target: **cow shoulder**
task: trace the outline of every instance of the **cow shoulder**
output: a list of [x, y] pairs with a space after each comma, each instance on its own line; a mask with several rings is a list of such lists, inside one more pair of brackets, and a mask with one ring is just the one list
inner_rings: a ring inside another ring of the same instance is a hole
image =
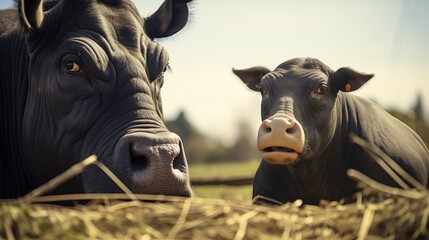
[[[347, 116], [342, 116], [348, 118], [348, 129], [347, 134], [353, 133], [379, 148], [388, 155], [405, 170], [422, 183], [427, 183], [429, 165], [428, 167], [429, 154], [428, 150], [419, 136], [409, 127], [405, 124], [388, 113], [378, 105], [364, 98], [355, 95], [339, 93], [342, 95], [346, 95], [343, 107], [347, 108]], [[362, 156], [367, 154], [361, 154], [354, 152], [353, 156]], [[365, 151], [360, 148], [354, 148], [360, 151]], [[368, 161], [374, 162], [374, 159], [368, 159]]]

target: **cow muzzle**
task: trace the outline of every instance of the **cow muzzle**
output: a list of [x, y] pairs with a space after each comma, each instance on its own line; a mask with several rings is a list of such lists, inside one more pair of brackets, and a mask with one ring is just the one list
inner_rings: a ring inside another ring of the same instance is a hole
[[184, 151], [180, 137], [173, 133], [169, 132], [155, 133], [135, 133], [124, 136], [119, 141], [115, 149], [114, 158], [115, 165], [129, 166], [125, 176], [121, 176], [129, 183], [131, 190], [135, 193], [186, 196], [193, 196], [190, 185], [188, 171], [188, 167]]
[[274, 116], [263, 121], [258, 131], [257, 144], [258, 149], [262, 154], [263, 158], [268, 162], [274, 164], [292, 164], [298, 157], [298, 155], [304, 150], [305, 135], [302, 126], [294, 119], [283, 116]]

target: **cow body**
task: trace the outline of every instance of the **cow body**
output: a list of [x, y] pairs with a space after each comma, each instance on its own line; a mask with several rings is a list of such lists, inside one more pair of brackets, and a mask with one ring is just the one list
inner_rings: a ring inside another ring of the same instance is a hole
[[[185, 25], [188, 17], [187, 1], [166, 0], [156, 13], [146, 18], [141, 18], [135, 6], [127, 0], [77, 0], [49, 1], [44, 4], [42, 0], [30, 1], [21, 0], [17, 8], [0, 11], [0, 113], [0, 199], [21, 196], [57, 175], [76, 163], [93, 154], [106, 165], [135, 193], [163, 194], [188, 196], [192, 194], [189, 183], [186, 159], [180, 138], [167, 130], [163, 122], [160, 89], [163, 83], [163, 72], [168, 64], [168, 55], [165, 49], [152, 39], [172, 35]], [[86, 169], [81, 176], [75, 178], [59, 188], [56, 193], [95, 192], [117, 192], [121, 190], [101, 171], [94, 166]]]
[[309, 204], [318, 204], [320, 200], [338, 200], [350, 196], [358, 190], [355, 183], [347, 176], [347, 169], [355, 169], [380, 182], [392, 186], [399, 186], [365, 151], [350, 139], [350, 134], [354, 134], [381, 149], [413, 177], [425, 186], [428, 182], [429, 151], [416, 133], [407, 126], [370, 101], [349, 93], [357, 89], [372, 77], [372, 74], [359, 73], [349, 68], [342, 68], [335, 72], [317, 59], [293, 59], [280, 65], [273, 71], [259, 67], [234, 71], [249, 87], [262, 93], [262, 103], [261, 112], [263, 121], [258, 134], [258, 147], [264, 158], [255, 176], [253, 192], [253, 196], [261, 195], [284, 203], [300, 199]]

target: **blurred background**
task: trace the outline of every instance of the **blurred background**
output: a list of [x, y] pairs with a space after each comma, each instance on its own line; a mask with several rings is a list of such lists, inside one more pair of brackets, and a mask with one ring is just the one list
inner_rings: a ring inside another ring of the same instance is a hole
[[[396, 0], [367, 0], [351, 1], [329, 0], [324, 1], [310, 0], [256, 0], [252, 1], [238, 0], [199, 0], [191, 4], [192, 14], [190, 21], [183, 31], [169, 38], [157, 40], [169, 49], [171, 70], [166, 75], [166, 80], [162, 93], [164, 110], [167, 126], [182, 137], [191, 169], [190, 174], [192, 179], [253, 176], [259, 162], [259, 156], [256, 150], [256, 135], [260, 120], [259, 110], [260, 95], [247, 89], [231, 72], [231, 67], [244, 68], [260, 65], [273, 69], [282, 62], [295, 57], [313, 57], [319, 59], [335, 70], [346, 65], [360, 71], [376, 74], [374, 78], [358, 91], [353, 93], [373, 100], [417, 131], [424, 140], [429, 145], [429, 13], [429, 1], [423, 0], [404, 1]], [[196, 187], [197, 196], [231, 198], [249, 200], [251, 195], [251, 186], [233, 187], [218, 186], [214, 187]], [[147, 16], [154, 12], [163, 0], [134, 0], [142, 16]], [[13, 0], [0, 0], [0, 9], [13, 6]]]

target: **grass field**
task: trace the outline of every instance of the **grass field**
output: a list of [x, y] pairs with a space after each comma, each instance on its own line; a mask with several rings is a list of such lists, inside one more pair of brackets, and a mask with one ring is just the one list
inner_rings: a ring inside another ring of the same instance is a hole
[[[260, 161], [250, 161], [248, 162], [215, 163], [207, 164], [190, 164], [190, 175], [191, 179], [207, 179], [220, 178], [218, 179], [233, 177], [245, 177], [254, 176]], [[193, 189], [196, 196], [206, 198], [216, 198], [232, 200], [246, 201], [250, 202], [252, 197], [252, 185], [246, 186], [194, 186]]]

